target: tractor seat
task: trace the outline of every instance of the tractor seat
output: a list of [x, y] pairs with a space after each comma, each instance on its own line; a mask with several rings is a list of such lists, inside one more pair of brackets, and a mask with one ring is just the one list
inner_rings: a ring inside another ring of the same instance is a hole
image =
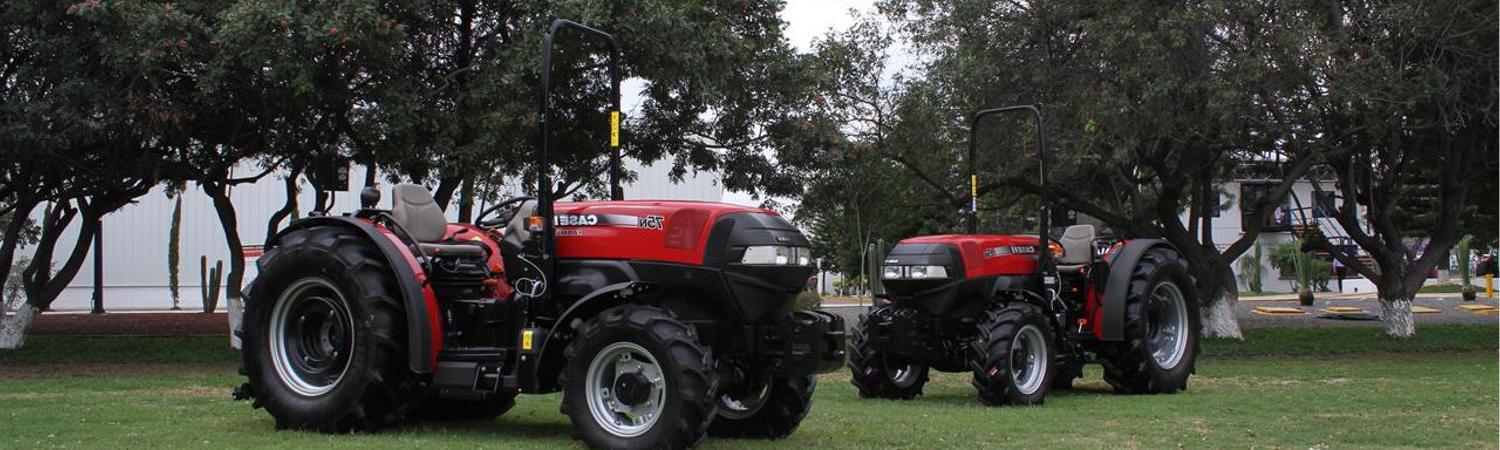
[[1082, 266], [1090, 263], [1093, 255], [1093, 243], [1096, 238], [1096, 231], [1094, 225], [1074, 225], [1067, 227], [1059, 241], [1065, 253], [1057, 261], [1060, 271], [1069, 266]]
[[431, 194], [425, 187], [414, 184], [398, 184], [392, 190], [391, 216], [416, 242], [422, 253], [430, 255], [484, 258], [486, 251], [484, 247], [476, 243], [468, 243], [460, 241], [445, 242], [447, 219], [435, 202]]

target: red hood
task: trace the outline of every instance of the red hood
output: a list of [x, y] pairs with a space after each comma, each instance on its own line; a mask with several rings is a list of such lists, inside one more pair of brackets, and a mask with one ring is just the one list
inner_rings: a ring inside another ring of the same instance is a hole
[[[1030, 250], [1035, 248], [1038, 238], [1033, 235], [972, 235], [948, 234], [916, 237], [903, 240], [897, 244], [941, 244], [952, 245], [958, 249], [964, 264], [966, 278], [975, 278], [996, 275], [1036, 273], [1036, 254]], [[1055, 256], [1062, 250], [1055, 242], [1051, 246]], [[1010, 247], [1026, 247], [1021, 251], [1010, 251]]]

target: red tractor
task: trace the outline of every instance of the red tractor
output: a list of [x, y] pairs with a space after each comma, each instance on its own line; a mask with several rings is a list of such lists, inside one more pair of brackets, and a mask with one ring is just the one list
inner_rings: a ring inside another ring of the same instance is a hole
[[[813, 271], [807, 238], [772, 211], [715, 203], [678, 201], [623, 201], [615, 176], [611, 176], [612, 201], [554, 202], [548, 174], [547, 99], [542, 96], [537, 196], [508, 199], [482, 212], [475, 224], [449, 223], [426, 189], [413, 184], [393, 187], [389, 209], [376, 209], [381, 192], [369, 187], [362, 195], [363, 207], [349, 215], [311, 217], [295, 222], [268, 240], [256, 280], [248, 290], [243, 331], [243, 392], [274, 417], [277, 427], [337, 432], [393, 426], [410, 417], [492, 420], [512, 407], [518, 394], [563, 392], [562, 411], [569, 416], [577, 436], [590, 446], [606, 448], [684, 448], [698, 443], [705, 435], [774, 439], [792, 434], [808, 411], [817, 373], [835, 370], [844, 360], [843, 320], [819, 311], [793, 311], [794, 299]], [[541, 93], [549, 92], [553, 35], [560, 29], [574, 29], [615, 45], [609, 34], [560, 19], [547, 30]], [[614, 92], [611, 135], [612, 159], [618, 165], [619, 78], [616, 49], [609, 64]]]
[[976, 128], [982, 118], [1008, 112], [1030, 112], [1036, 119], [1040, 187], [1046, 192], [1045, 140], [1040, 109], [1027, 105], [979, 111], [971, 120], [969, 159], [971, 203], [967, 234], [927, 236], [902, 240], [884, 258], [880, 276], [886, 291], [882, 304], [869, 311], [851, 331], [849, 368], [860, 395], [869, 398], [910, 399], [921, 394], [930, 370], [971, 373], [981, 401], [986, 405], [1041, 404], [1051, 388], [1069, 388], [1087, 362], [1101, 362], [1105, 380], [1121, 393], [1170, 393], [1185, 389], [1198, 351], [1199, 320], [1198, 303], [1182, 256], [1165, 240], [1141, 239], [1112, 243], [1097, 239], [1093, 225], [1069, 226], [1058, 243], [1049, 239], [1048, 211], [1040, 212], [1038, 235], [977, 235], [977, 175], [974, 168]]

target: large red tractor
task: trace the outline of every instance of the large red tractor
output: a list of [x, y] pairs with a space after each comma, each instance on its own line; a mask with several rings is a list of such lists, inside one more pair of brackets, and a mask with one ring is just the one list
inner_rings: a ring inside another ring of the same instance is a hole
[[[248, 290], [243, 339], [244, 392], [274, 417], [277, 427], [337, 431], [388, 427], [413, 417], [491, 420], [513, 407], [517, 394], [563, 392], [562, 411], [570, 417], [577, 436], [594, 448], [679, 448], [693, 446], [706, 435], [775, 439], [792, 433], [808, 412], [817, 373], [835, 370], [844, 360], [843, 322], [836, 316], [818, 311], [793, 311], [794, 299], [812, 273], [808, 239], [774, 212], [717, 203], [674, 201], [622, 201], [616, 178], [611, 176], [613, 201], [554, 202], [548, 174], [547, 101], [542, 95], [537, 196], [509, 199], [483, 211], [475, 224], [449, 223], [425, 187], [401, 184], [391, 189], [389, 209], [378, 209], [380, 191], [369, 187], [362, 195], [363, 208], [341, 216], [326, 215], [298, 220], [268, 240], [257, 278]], [[560, 29], [576, 30], [615, 44], [608, 34], [561, 19], [552, 24], [546, 36], [541, 93], [548, 93], [553, 35]], [[615, 94], [611, 144], [618, 163], [618, 75], [615, 50], [609, 65]]]
[[984, 117], [1010, 112], [1030, 112], [1036, 120], [1039, 185], [1046, 194], [1046, 154], [1041, 111], [1031, 104], [980, 111], [970, 121], [969, 163], [971, 200], [967, 234], [927, 236], [902, 240], [883, 258], [881, 280], [887, 291], [882, 305], [872, 308], [851, 331], [849, 369], [860, 396], [908, 400], [921, 394], [930, 370], [971, 373], [981, 401], [986, 405], [1041, 404], [1050, 388], [1068, 388], [1087, 362], [1101, 362], [1105, 380], [1121, 393], [1170, 393], [1185, 389], [1198, 351], [1199, 318], [1197, 300], [1183, 259], [1172, 246], [1163, 240], [1141, 239], [1113, 243], [1098, 239], [1092, 225], [1069, 226], [1059, 241], [1049, 239], [1049, 215], [1044, 207], [1037, 235], [977, 234], [978, 189], [975, 168], [977, 126]]

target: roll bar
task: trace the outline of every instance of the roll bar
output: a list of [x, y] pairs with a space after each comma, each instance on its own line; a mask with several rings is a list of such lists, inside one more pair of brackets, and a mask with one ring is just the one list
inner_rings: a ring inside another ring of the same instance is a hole
[[1037, 128], [1037, 156], [1039, 163], [1038, 179], [1039, 193], [1043, 201], [1039, 219], [1038, 246], [1038, 272], [1044, 275], [1050, 271], [1051, 257], [1049, 231], [1050, 216], [1046, 202], [1047, 172], [1046, 146], [1043, 115], [1040, 105], [1015, 105], [978, 111], [971, 117], [968, 156], [968, 171], [970, 175], [970, 210], [967, 222], [967, 234], [978, 234], [977, 223], [978, 211], [977, 207], [978, 191], [976, 159], [978, 129], [981, 119], [993, 115], [1011, 112], [1030, 112], [1035, 119]]
[[[536, 258], [545, 280], [552, 281], [555, 263], [554, 197], [552, 189], [548, 114], [551, 108], [550, 98], [552, 63], [555, 36], [561, 29], [573, 29], [603, 41], [609, 46], [610, 53], [607, 65], [611, 83], [610, 135], [609, 139], [610, 157], [609, 179], [611, 200], [623, 200], [623, 191], [620, 185], [621, 169], [621, 156], [619, 127], [621, 118], [620, 73], [620, 52], [618, 43], [609, 33], [566, 19], [554, 18], [548, 28], [544, 40], [544, 51], [542, 57], [538, 113], [538, 152], [537, 203], [536, 216], [540, 218], [541, 224], [528, 224], [529, 228], [538, 228], [527, 243], [527, 254]], [[544, 288], [540, 295], [546, 296], [550, 289]]]

